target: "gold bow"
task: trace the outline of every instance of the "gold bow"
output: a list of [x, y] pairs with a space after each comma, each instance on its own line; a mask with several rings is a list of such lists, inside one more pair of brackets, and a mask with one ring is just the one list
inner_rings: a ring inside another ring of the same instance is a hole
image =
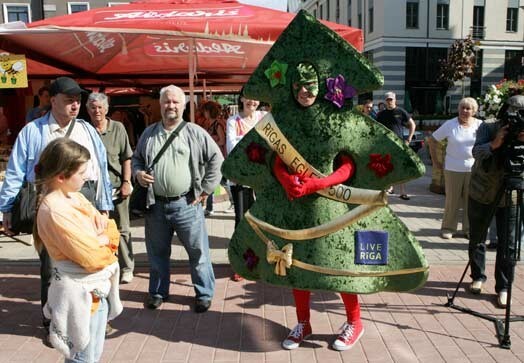
[[293, 245], [290, 243], [286, 245], [280, 251], [273, 241], [269, 241], [267, 244], [267, 253], [266, 257], [267, 261], [271, 264], [275, 263], [275, 274], [282, 276], [286, 276], [286, 268], [290, 268], [292, 264]]

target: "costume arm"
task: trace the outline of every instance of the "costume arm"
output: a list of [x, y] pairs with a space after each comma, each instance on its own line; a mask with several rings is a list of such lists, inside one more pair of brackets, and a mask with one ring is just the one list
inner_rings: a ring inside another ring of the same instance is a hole
[[343, 155], [340, 158], [341, 165], [333, 173], [326, 177], [321, 178], [309, 177], [300, 177], [295, 174], [289, 174], [286, 166], [281, 159], [277, 156], [274, 163], [273, 170], [277, 178], [286, 191], [289, 199], [297, 198], [312, 194], [318, 191], [343, 182], [349, 179], [354, 173], [354, 163], [349, 156]]
[[274, 174], [286, 192], [288, 199], [292, 200], [296, 197], [294, 196], [299, 194], [299, 187], [300, 187], [298, 175], [289, 173], [287, 166], [277, 154], [273, 166], [273, 170]]

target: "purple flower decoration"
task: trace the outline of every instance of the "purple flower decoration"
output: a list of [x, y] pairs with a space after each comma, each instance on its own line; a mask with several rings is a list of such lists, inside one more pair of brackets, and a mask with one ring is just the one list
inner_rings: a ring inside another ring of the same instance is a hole
[[250, 270], [248, 271], [253, 271], [257, 265], [259, 261], [259, 258], [251, 248], [250, 248], [246, 250], [246, 251], [243, 255], [243, 257], [245, 261], [246, 267]]
[[325, 96], [325, 98], [335, 104], [338, 108], [342, 108], [346, 99], [351, 98], [357, 94], [356, 89], [349, 85], [347, 85], [343, 76], [339, 74], [336, 78], [328, 78], [326, 81], [328, 92]]

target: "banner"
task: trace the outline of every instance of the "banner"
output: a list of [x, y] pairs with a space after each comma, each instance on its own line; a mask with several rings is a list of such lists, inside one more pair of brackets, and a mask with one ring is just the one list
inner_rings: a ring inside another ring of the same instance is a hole
[[24, 88], [28, 87], [27, 69], [25, 55], [17, 55], [6, 53], [0, 53], [0, 89], [13, 88]]

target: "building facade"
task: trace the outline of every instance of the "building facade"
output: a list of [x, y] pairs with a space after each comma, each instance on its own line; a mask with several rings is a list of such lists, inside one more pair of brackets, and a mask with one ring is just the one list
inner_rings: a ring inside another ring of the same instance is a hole
[[111, 6], [122, 4], [128, 4], [129, 1], [118, 1], [101, 0], [79, 1], [55, 0], [0, 0], [0, 23], [5, 23], [15, 21], [29, 22], [42, 19], [42, 9], [43, 11], [43, 17], [46, 18], [62, 15], [70, 14], [95, 8]]
[[[397, 93], [398, 103], [410, 110], [423, 114], [431, 114], [446, 111], [454, 112], [459, 101], [463, 95], [477, 97], [481, 95], [486, 88], [504, 78], [517, 80], [523, 78], [524, 20], [524, 13], [519, 0], [303, 0], [293, 2], [294, 7], [289, 10], [305, 9], [318, 18], [360, 28], [363, 32], [365, 41], [364, 52], [368, 57], [383, 73], [385, 80], [383, 89], [375, 91], [371, 96], [377, 102], [382, 100], [384, 92], [391, 91]], [[476, 43], [476, 64], [474, 76], [458, 82], [445, 94], [437, 82], [439, 66], [438, 60], [446, 57], [448, 48], [455, 40], [466, 38], [470, 34]]]

